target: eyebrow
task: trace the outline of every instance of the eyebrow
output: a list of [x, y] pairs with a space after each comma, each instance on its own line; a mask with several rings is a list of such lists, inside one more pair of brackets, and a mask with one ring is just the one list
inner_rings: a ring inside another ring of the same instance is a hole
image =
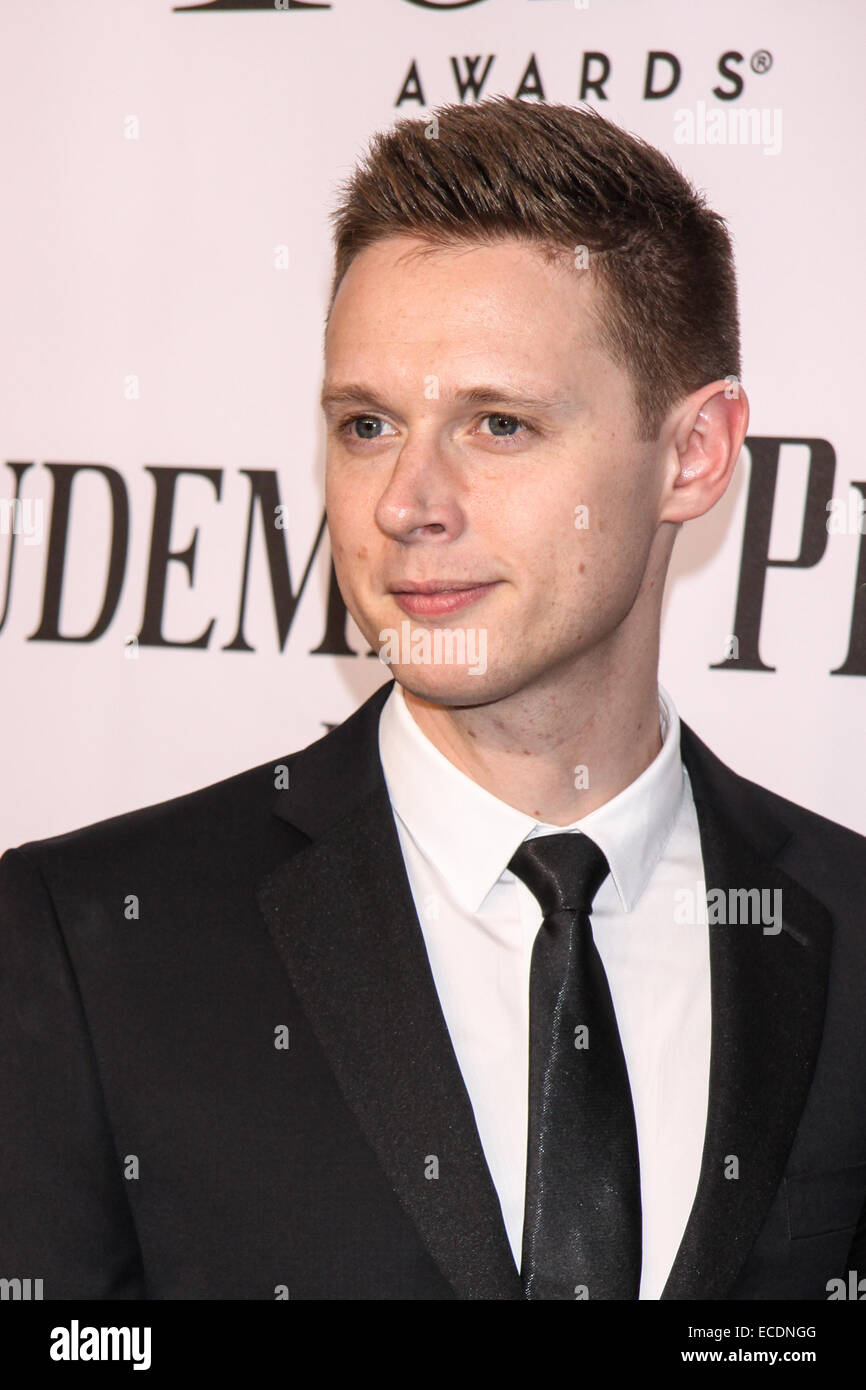
[[[512, 390], [485, 384], [455, 391], [449, 398], [456, 403], [475, 405], [505, 405], [525, 410], [550, 411], [563, 408], [569, 404], [566, 398]], [[362, 384], [354, 383], [322, 391], [321, 406], [326, 413], [342, 406], [365, 407], [388, 414], [392, 411], [373, 391]]]

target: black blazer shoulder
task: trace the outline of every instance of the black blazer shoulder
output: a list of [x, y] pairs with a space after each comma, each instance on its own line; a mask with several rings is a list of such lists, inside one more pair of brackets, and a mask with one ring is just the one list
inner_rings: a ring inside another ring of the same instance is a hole
[[[226, 863], [238, 870], [237, 849], [255, 855], [249, 869], [258, 876], [292, 851], [333, 828], [384, 785], [378, 753], [378, 718], [394, 682], [389, 680], [339, 725], [305, 747], [191, 792], [51, 837], [22, 844], [15, 852], [62, 884], [71, 871], [80, 882], [102, 876], [111, 864], [121, 862], [149, 873], [188, 872], [194, 859]], [[820, 897], [856, 894], [866, 899], [866, 836], [756, 783], [725, 764], [685, 721], [681, 721], [681, 750], [695, 799], [709, 804], [762, 855], [780, 856], [787, 871]]]

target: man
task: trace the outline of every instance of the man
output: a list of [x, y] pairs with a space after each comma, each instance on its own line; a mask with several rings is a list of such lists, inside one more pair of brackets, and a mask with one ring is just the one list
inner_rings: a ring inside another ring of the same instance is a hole
[[866, 1265], [865, 839], [747, 781], [723, 765], [680, 718], [657, 678], [660, 609], [666, 571], [679, 525], [710, 510], [728, 487], [746, 432], [731, 251], [724, 225], [662, 155], [591, 112], [501, 98], [403, 123], [375, 140], [336, 214], [336, 264], [325, 346], [328, 520], [337, 575], [349, 612], [396, 677], [332, 733], [300, 752], [191, 795], [8, 853], [2, 861], [3, 1197], [2, 1274], [43, 1277], [45, 1298], [255, 1299], [826, 1299], [832, 1281]]

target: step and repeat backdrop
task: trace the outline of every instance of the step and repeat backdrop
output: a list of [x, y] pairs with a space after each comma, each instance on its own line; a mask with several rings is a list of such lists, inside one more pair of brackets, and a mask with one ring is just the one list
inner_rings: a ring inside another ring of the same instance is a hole
[[[0, 337], [0, 627], [4, 764], [0, 848], [43, 837], [197, 788], [318, 739], [389, 677], [345, 612], [333, 579], [324, 515], [324, 438], [318, 403], [331, 253], [328, 218], [340, 186], [374, 131], [440, 104], [501, 94], [591, 106], [668, 152], [730, 223], [739, 259], [745, 383], [753, 414], [736, 480], [712, 514], [684, 528], [676, 545], [664, 610], [661, 677], [683, 716], [729, 765], [788, 797], [866, 834], [866, 456], [861, 443], [863, 378], [863, 71], [866, 12], [858, 0], [739, 0], [697, 8], [691, 0], [301, 0], [172, 5], [169, 0], [4, 0], [0, 12], [3, 333]], [[278, 545], [267, 546], [265, 520], [282, 506]]]

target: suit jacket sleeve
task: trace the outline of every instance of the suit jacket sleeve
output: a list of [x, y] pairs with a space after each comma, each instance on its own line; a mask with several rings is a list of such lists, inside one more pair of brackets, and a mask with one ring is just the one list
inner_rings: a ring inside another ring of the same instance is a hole
[[0, 861], [0, 1231], [0, 1278], [41, 1279], [44, 1299], [117, 1299], [146, 1297], [141, 1256], [125, 1192], [121, 1158], [115, 1151], [85, 1013], [58, 918], [42, 876], [22, 850], [9, 850]]

